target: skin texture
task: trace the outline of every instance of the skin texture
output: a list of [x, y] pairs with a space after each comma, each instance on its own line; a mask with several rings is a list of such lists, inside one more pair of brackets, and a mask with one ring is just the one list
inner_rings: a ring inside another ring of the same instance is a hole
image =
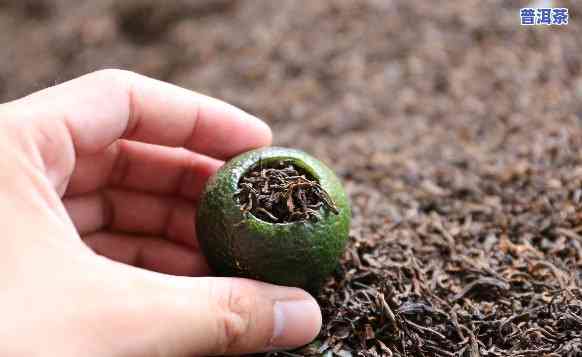
[[208, 277], [209, 269], [198, 247], [195, 231], [195, 208], [205, 182], [227, 159], [241, 152], [271, 144], [271, 131], [263, 122], [223, 102], [165, 83], [125, 71], [105, 70], [90, 74], [0, 106], [0, 226], [2, 230], [0, 256], [0, 315], [3, 319], [0, 329], [0, 356], [57, 356], [189, 356], [244, 353], [299, 346], [315, 338], [321, 324], [321, 316], [316, 301], [303, 290], [266, 284], [246, 279]]
[[[197, 227], [198, 239], [208, 261], [215, 271], [221, 275], [245, 277], [282, 285], [300, 287], [315, 293], [337, 264], [338, 258], [343, 252], [348, 238], [351, 213], [347, 197], [340, 182], [334, 173], [320, 161], [302, 151], [284, 148], [271, 147], [254, 150], [240, 155], [229, 161], [209, 180], [203, 193], [197, 219], [206, 223]], [[326, 209], [320, 209], [321, 220], [278, 224], [263, 221], [250, 214], [244, 214], [233, 197], [238, 190], [238, 181], [252, 167], [260, 162], [268, 165], [269, 161], [282, 159], [288, 161], [304, 169], [319, 182], [322, 187], [331, 197], [339, 211], [337, 215]]]

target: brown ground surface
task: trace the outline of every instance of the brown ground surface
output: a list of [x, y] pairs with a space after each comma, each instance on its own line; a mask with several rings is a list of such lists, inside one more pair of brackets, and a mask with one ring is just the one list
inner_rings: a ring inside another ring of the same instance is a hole
[[442, 2], [401, 0], [339, 1], [259, 0], [169, 1], [96, 1], [0, 0], [0, 100], [7, 100], [91, 70], [106, 67], [124, 67], [225, 99], [267, 120], [273, 127], [276, 144], [301, 148], [330, 163], [345, 180], [354, 206], [353, 237], [340, 269], [320, 298], [325, 314], [324, 328], [316, 344], [294, 354], [417, 356], [582, 356], [582, 21], [582, 2], [563, 3], [571, 9], [570, 25], [562, 28], [523, 28], [518, 25], [520, 2], [470, 0]]

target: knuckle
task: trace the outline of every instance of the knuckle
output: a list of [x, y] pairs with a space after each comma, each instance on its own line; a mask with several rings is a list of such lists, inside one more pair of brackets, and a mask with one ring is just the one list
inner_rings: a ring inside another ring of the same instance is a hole
[[120, 140], [113, 144], [113, 149], [115, 152], [115, 158], [109, 174], [109, 183], [115, 186], [123, 186], [127, 181], [132, 168], [131, 167], [131, 161], [128, 156], [127, 151], [127, 142]]
[[129, 88], [131, 88], [133, 84], [140, 75], [134, 72], [128, 70], [112, 68], [108, 68], [106, 69], [101, 69], [90, 73], [85, 77], [92, 81], [93, 81], [94, 85], [101, 87], [107, 88], [111, 90], [118, 90], [124, 93]]
[[245, 289], [239, 289], [232, 284], [228, 284], [227, 290], [227, 294], [223, 294], [222, 298], [218, 299], [219, 306], [218, 323], [219, 336], [218, 341], [221, 351], [226, 352], [234, 349], [241, 344], [243, 340], [249, 333], [252, 327], [253, 321], [253, 313], [256, 307], [256, 300], [253, 295], [245, 293]]
[[132, 88], [138, 73], [120, 69], [108, 68], [110, 69], [103, 69], [92, 72], [81, 78], [83, 78], [91, 83], [91, 86], [99, 92], [107, 90], [108, 91], [113, 91], [112, 97], [117, 97], [126, 98], [128, 91]]
[[127, 78], [135, 75], [135, 73], [130, 71], [121, 69], [113, 68], [107, 68], [105, 69], [101, 69], [91, 73], [90, 75], [99, 78], [106, 80], [112, 80], [114, 81], [127, 79]]

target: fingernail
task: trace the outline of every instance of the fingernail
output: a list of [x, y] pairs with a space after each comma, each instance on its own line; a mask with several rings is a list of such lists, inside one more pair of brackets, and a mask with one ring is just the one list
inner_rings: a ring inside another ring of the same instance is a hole
[[274, 305], [274, 327], [273, 336], [270, 342], [270, 349], [285, 349], [302, 346], [312, 341], [317, 335], [321, 327], [321, 314], [320, 309], [317, 303], [314, 299], [307, 299], [305, 300], [297, 300], [277, 301]]

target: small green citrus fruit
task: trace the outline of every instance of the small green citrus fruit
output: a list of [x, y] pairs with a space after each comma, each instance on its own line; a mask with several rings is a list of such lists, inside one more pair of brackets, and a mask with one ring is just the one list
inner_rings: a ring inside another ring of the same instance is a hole
[[281, 285], [300, 287], [316, 292], [335, 268], [347, 242], [351, 217], [351, 211], [347, 196], [339, 180], [333, 172], [319, 160], [299, 150], [275, 147], [268, 147], [244, 153], [227, 162], [207, 183], [201, 198], [197, 213], [197, 238], [210, 266], [218, 275], [244, 277]]

